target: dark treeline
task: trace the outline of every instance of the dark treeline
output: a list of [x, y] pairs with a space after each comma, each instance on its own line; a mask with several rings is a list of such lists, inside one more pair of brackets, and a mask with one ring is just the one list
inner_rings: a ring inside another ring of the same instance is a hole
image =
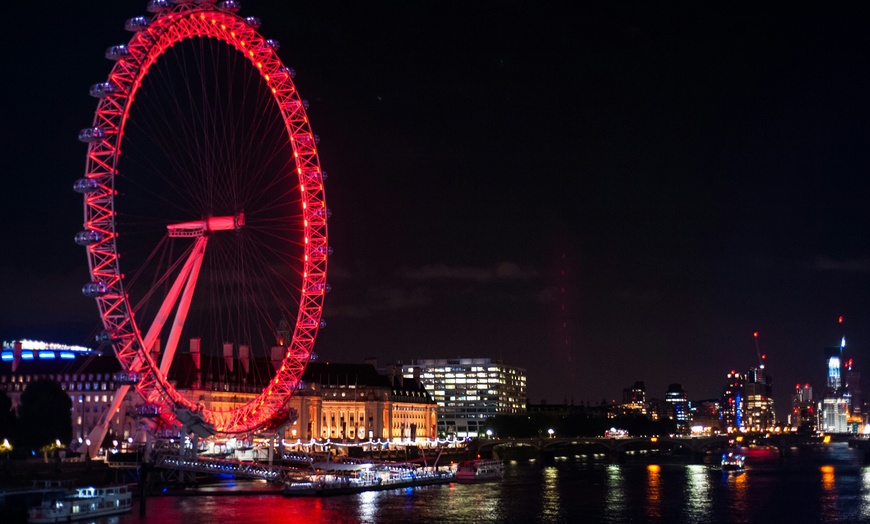
[[5, 391], [0, 391], [0, 443], [7, 440], [12, 446], [12, 453], [17, 456], [28, 456], [59, 441], [63, 445], [68, 444], [72, 437], [72, 400], [56, 381], [48, 380], [38, 380], [28, 384], [22, 393], [17, 412], [13, 410], [11, 400]]
[[627, 431], [630, 436], [645, 436], [675, 434], [676, 426], [673, 420], [667, 419], [654, 421], [647, 416], [638, 414], [621, 415], [611, 418], [589, 410], [580, 409], [569, 413], [542, 412], [519, 415], [501, 415], [487, 419], [484, 430], [491, 429], [494, 437], [505, 438], [525, 438], [548, 437], [550, 428], [556, 437], [602, 437], [611, 427]]

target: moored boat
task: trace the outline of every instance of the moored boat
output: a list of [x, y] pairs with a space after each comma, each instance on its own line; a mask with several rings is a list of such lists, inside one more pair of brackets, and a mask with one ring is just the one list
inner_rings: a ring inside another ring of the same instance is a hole
[[287, 481], [282, 489], [285, 496], [324, 496], [359, 493], [366, 491], [374, 491], [448, 483], [454, 479], [453, 472], [442, 471], [431, 468], [420, 468], [407, 464], [374, 464], [370, 463], [350, 464], [332, 463], [325, 469], [319, 469], [317, 473]]
[[503, 475], [503, 463], [499, 460], [492, 460], [479, 459], [462, 462], [458, 465], [456, 473], [456, 479], [458, 482], [467, 483], [497, 480], [501, 479]]
[[132, 489], [127, 485], [112, 486], [99, 488], [91, 487], [84, 487], [76, 488], [60, 496], [46, 498], [39, 506], [28, 509], [28, 522], [35, 524], [46, 523], [63, 522], [114, 515], [130, 511], [132, 507]]

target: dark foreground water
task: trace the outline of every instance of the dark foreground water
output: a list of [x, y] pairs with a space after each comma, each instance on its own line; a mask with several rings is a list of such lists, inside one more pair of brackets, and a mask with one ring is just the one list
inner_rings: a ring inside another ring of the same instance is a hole
[[807, 523], [870, 522], [870, 467], [834, 456], [831, 461], [754, 467], [739, 475], [727, 475], [703, 465], [673, 464], [589, 464], [570, 459], [547, 463], [507, 464], [503, 482], [472, 485], [456, 484], [324, 498], [285, 498], [278, 495], [244, 496], [151, 497], [148, 501], [146, 517], [139, 517], [138, 505], [132, 514], [110, 521], [122, 524], [147, 522], [196, 524], [241, 522], [253, 524], [283, 522], [374, 523], [414, 522], [465, 523], [741, 523]]

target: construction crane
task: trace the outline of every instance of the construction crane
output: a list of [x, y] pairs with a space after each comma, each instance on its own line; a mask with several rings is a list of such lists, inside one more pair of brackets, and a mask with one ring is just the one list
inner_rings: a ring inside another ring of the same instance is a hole
[[752, 335], [754, 336], [757, 355], [759, 366], [760, 371], [764, 369], [764, 361], [767, 355], [761, 354], [758, 341], [758, 333], [757, 331]]

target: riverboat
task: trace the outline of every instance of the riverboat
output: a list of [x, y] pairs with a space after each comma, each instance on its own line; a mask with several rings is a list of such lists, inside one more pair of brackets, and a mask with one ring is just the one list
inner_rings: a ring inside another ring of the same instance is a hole
[[503, 477], [503, 463], [499, 460], [490, 460], [479, 459], [462, 462], [458, 465], [456, 473], [456, 480], [461, 483], [469, 483], [499, 480]]
[[83, 487], [75, 488], [60, 496], [46, 498], [39, 506], [28, 509], [28, 522], [33, 524], [65, 522], [120, 514], [132, 510], [132, 489], [127, 485], [112, 486], [99, 488], [91, 487]]
[[724, 472], [738, 473], [745, 471], [745, 456], [741, 454], [733, 452], [727, 452], [722, 455], [721, 464], [721, 470]]
[[286, 496], [323, 496], [351, 494], [369, 491], [376, 491], [447, 483], [454, 480], [454, 472], [428, 468], [421, 468], [408, 464], [375, 464], [369, 463], [351, 464], [331, 463], [327, 469], [320, 470], [316, 473], [286, 481], [282, 493]]

